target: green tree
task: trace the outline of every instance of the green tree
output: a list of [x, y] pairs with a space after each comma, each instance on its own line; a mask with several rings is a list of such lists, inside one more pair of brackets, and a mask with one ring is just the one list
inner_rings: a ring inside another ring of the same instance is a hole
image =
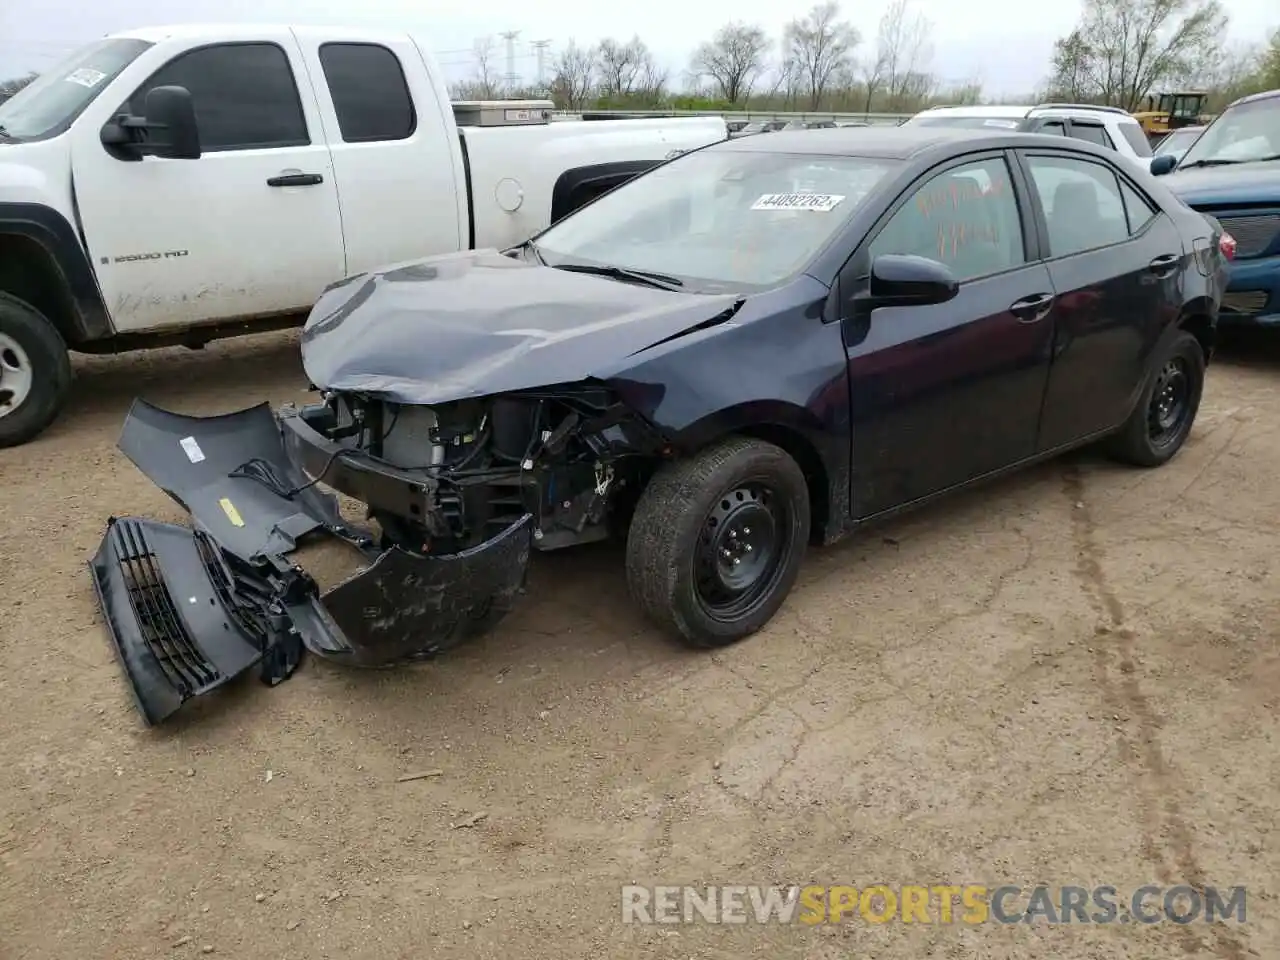
[[1079, 28], [1055, 41], [1052, 59], [1052, 72], [1048, 82], [1047, 99], [1078, 103], [1087, 101], [1098, 94], [1091, 79], [1093, 51]]
[[1280, 89], [1280, 27], [1272, 33], [1268, 47], [1261, 57], [1260, 79], [1265, 89]]

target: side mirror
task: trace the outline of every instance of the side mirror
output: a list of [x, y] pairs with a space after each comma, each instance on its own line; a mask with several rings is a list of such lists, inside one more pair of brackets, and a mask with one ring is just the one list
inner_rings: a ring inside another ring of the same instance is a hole
[[138, 159], [147, 154], [170, 159], [199, 159], [202, 153], [194, 106], [190, 92], [182, 86], [155, 87], [146, 94], [143, 117], [124, 115], [104, 127], [100, 138], [104, 145], [129, 158]]
[[875, 258], [871, 266], [869, 297], [872, 306], [891, 306], [932, 305], [946, 302], [957, 296], [959, 285], [949, 267], [937, 260], [911, 255], [884, 254]]
[[1153, 176], [1160, 176], [1170, 173], [1177, 165], [1177, 158], [1170, 154], [1164, 154], [1152, 158], [1150, 165], [1150, 171]]

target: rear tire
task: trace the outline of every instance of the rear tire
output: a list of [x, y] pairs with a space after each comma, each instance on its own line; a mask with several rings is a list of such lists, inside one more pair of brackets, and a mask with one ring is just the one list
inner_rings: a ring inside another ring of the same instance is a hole
[[1182, 447], [1193, 426], [1201, 400], [1205, 377], [1205, 358], [1200, 342], [1189, 332], [1180, 329], [1156, 356], [1140, 398], [1125, 425], [1105, 443], [1106, 452], [1116, 460], [1135, 466], [1148, 468], [1161, 466], [1173, 458]]
[[758, 631], [774, 616], [795, 583], [810, 534], [810, 504], [806, 479], [796, 462], [777, 445], [737, 436], [688, 458], [668, 464], [654, 475], [640, 497], [627, 537], [626, 568], [630, 593], [645, 614], [658, 625], [696, 648], [729, 645]]
[[32, 306], [13, 296], [0, 291], [0, 448], [19, 446], [35, 438], [53, 422], [66, 402], [72, 376], [69, 354], [65, 342], [51, 322]]

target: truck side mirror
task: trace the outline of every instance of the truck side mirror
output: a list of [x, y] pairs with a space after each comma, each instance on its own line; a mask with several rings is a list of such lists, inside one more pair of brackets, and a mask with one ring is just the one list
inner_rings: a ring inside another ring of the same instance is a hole
[[199, 159], [202, 154], [193, 101], [190, 92], [184, 87], [174, 85], [153, 88], [147, 93], [144, 104], [144, 116], [123, 115], [104, 127], [101, 134], [101, 142], [113, 151], [131, 159], [139, 159], [146, 154], [171, 159]]
[[1153, 157], [1150, 163], [1150, 171], [1152, 175], [1157, 176], [1165, 175], [1171, 172], [1177, 165], [1177, 158], [1171, 154], [1164, 154]]

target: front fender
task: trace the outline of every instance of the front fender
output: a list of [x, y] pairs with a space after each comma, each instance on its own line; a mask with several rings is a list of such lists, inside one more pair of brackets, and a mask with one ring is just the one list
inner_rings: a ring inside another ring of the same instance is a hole
[[666, 340], [598, 374], [631, 407], [662, 431], [676, 450], [687, 455], [731, 433], [749, 434], [778, 443], [800, 460], [807, 473], [822, 473], [829, 492], [827, 515], [839, 527], [847, 518], [851, 431], [847, 358], [839, 325], [821, 321], [828, 288], [811, 277], [803, 277], [786, 286], [751, 299], [727, 321]]

